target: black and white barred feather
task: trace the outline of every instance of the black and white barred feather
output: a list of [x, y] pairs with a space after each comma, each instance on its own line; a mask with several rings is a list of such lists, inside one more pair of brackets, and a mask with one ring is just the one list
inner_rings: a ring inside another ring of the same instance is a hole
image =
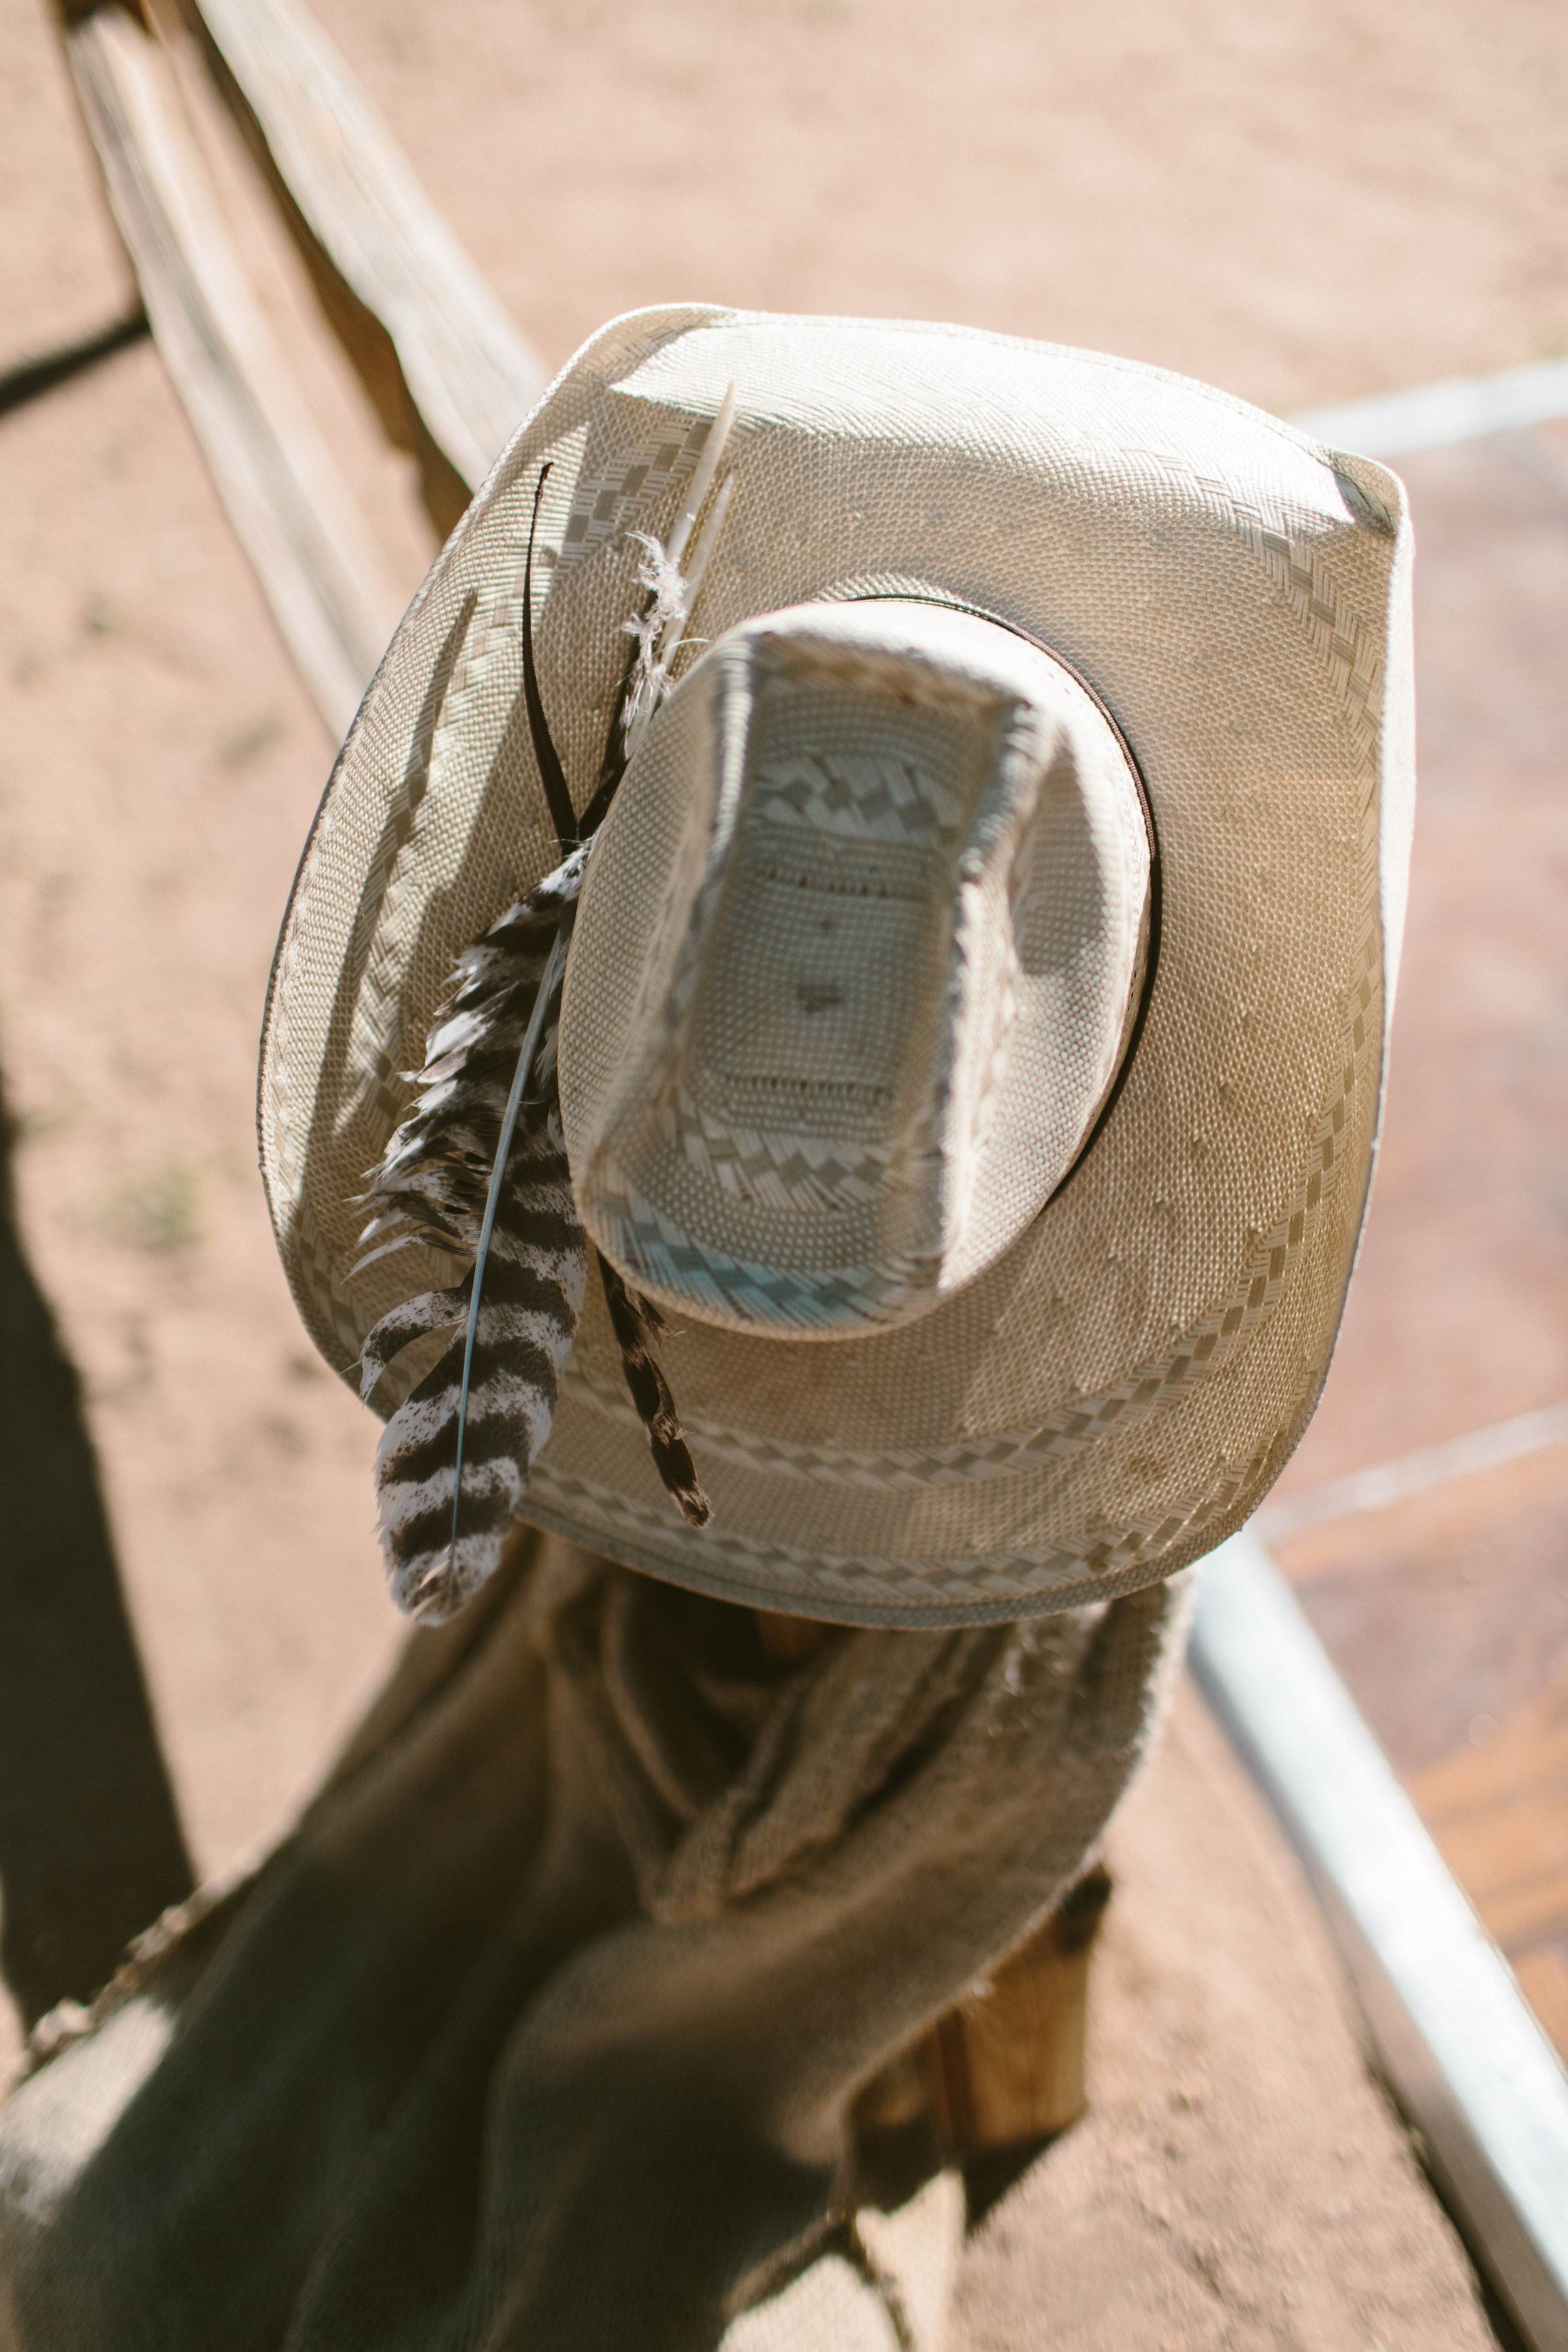
[[[560, 1381], [582, 1316], [588, 1247], [574, 1198], [560, 1116], [556, 1055], [563, 957], [557, 955], [510, 1149], [502, 1172], [468, 1360], [468, 1331], [475, 1278], [409, 1299], [379, 1320], [362, 1349], [362, 1390], [368, 1397], [392, 1360], [416, 1338], [445, 1328], [452, 1334], [440, 1357], [387, 1423], [376, 1460], [380, 1527], [395, 1597], [408, 1612], [435, 1622], [452, 1612], [497, 1567], [554, 1414]], [[394, 1136], [366, 1196], [379, 1210], [364, 1233], [372, 1259], [419, 1239], [476, 1257], [509, 1094], [552, 955], [569, 923], [586, 854], [579, 851], [515, 907], [459, 961], [458, 985], [429, 1038], [418, 1103]]]
[[[458, 959], [454, 988], [427, 1039], [417, 1103], [397, 1129], [369, 1183], [361, 1267], [419, 1241], [472, 1259], [465, 1282], [411, 1298], [379, 1319], [362, 1348], [362, 1391], [368, 1399], [394, 1360], [417, 1339], [450, 1332], [440, 1357], [390, 1418], [376, 1458], [380, 1528], [395, 1598], [410, 1613], [435, 1622], [452, 1613], [499, 1564], [552, 1422], [584, 1301], [588, 1246], [573, 1192], [559, 1105], [558, 1034], [565, 952], [592, 841], [652, 712], [669, 688], [669, 659], [721, 527], [733, 479], [725, 482], [684, 572], [679, 563], [734, 417], [734, 386], [730, 387], [668, 550], [647, 541], [646, 597], [592, 803], [578, 820], [540, 698], [531, 619], [533, 546], [548, 465], [537, 482], [525, 568], [521, 625], [524, 698], [542, 790], [563, 851], [563, 861]], [[626, 1377], [661, 1481], [689, 1524], [702, 1527], [711, 1515], [653, 1344], [661, 1318], [600, 1255], [601, 1278]]]
[[[419, 1240], [458, 1254], [471, 1254], [477, 1245], [509, 1092], [545, 970], [579, 895], [590, 845], [580, 845], [495, 923], [482, 940], [458, 955], [451, 988], [427, 1036], [425, 1065], [417, 1076], [418, 1099], [390, 1139], [364, 1198], [378, 1210], [363, 1234], [360, 1267]], [[555, 1013], [548, 1009], [536, 1066], [542, 1075], [546, 1043], [553, 1072]]]
[[600, 1253], [596, 1252], [603, 1287], [630, 1396], [645, 1428], [657, 1474], [687, 1522], [698, 1528], [707, 1524], [711, 1515], [710, 1503], [700, 1486], [669, 1387], [654, 1352], [653, 1340], [665, 1326], [656, 1306], [632, 1290], [617, 1269]]

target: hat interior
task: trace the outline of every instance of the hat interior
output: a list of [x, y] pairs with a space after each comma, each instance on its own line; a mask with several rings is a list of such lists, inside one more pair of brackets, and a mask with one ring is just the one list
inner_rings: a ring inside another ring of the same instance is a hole
[[645, 1293], [718, 1326], [830, 1338], [917, 1317], [994, 1260], [1040, 1209], [1074, 1160], [1116, 1076], [1136, 1007], [1149, 912], [1150, 847], [1136, 774], [1110, 723], [1061, 663], [1013, 632], [974, 615], [896, 598], [765, 614], [729, 632], [684, 679], [631, 764], [590, 866], [568, 974], [562, 1037], [563, 1108], [580, 1207], [596, 1243]]

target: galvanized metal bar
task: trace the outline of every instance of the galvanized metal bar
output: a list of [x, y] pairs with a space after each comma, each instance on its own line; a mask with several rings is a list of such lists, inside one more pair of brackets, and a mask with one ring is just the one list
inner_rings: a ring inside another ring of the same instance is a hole
[[1294, 1844], [1322, 1902], [1358, 1996], [1376, 2059], [1402, 2107], [1425, 2137], [1434, 2172], [1467, 2237], [1535, 2352], [1568, 2352], [1568, 2076], [1319, 1641], [1257, 1536], [1248, 1528], [1217, 1549], [1202, 1568], [1191, 1659], [1199, 1682]]
[[1537, 425], [1568, 415], [1568, 359], [1557, 358], [1474, 378], [1448, 379], [1384, 395], [1296, 414], [1289, 421], [1327, 446], [1385, 459]]

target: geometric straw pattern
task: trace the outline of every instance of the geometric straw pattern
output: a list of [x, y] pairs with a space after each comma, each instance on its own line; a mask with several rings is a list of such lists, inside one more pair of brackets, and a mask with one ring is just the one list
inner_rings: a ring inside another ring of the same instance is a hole
[[1397, 482], [1368, 461], [1337, 459], [1225, 395], [1123, 362], [953, 330], [687, 310], [639, 314], [602, 331], [524, 427], [422, 592], [356, 723], [301, 867], [269, 997], [261, 1098], [264, 1161], [280, 1246], [308, 1327], [341, 1369], [379, 1312], [449, 1269], [353, 1276], [354, 1194], [408, 1099], [404, 1080], [453, 956], [552, 862], [537, 775], [515, 729], [521, 547], [539, 462], [552, 457], [535, 582], [545, 705], [575, 790], [595, 767], [637, 593], [635, 530], [660, 531], [729, 382], [741, 396], [729, 451], [738, 489], [697, 617], [702, 635], [811, 598], [917, 592], [993, 615], [1058, 652], [1111, 710], [1147, 784], [1163, 877], [1163, 919], [1143, 1030], [1092, 1150], [1006, 1257], [914, 1326], [867, 1340], [787, 1342], [674, 1329], [666, 1362], [715, 1516], [701, 1531], [679, 1524], [658, 1489], [593, 1296], [525, 1507], [529, 1516], [655, 1574], [731, 1598], [852, 1621], [932, 1624], [1026, 1615], [1131, 1589], [1187, 1564], [1256, 1508], [1309, 1420], [1330, 1357], [1370, 1181], [1402, 905], [1409, 799], [1408, 548]]

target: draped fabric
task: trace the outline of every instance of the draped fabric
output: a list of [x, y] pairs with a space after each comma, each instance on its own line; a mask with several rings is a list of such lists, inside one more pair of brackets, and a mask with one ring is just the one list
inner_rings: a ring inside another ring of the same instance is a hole
[[836, 1629], [803, 1664], [769, 1664], [750, 1613], [651, 1581], [556, 1539], [527, 1536], [482, 1599], [441, 1631], [415, 1633], [397, 1674], [293, 1835], [240, 1887], [174, 1915], [87, 2016], [56, 2018], [49, 2050], [0, 2111], [0, 2347], [15, 2352], [604, 2352], [634, 2342], [647, 2352], [874, 2352], [939, 2346], [963, 2204], [932, 2136], [908, 2125], [890, 2167], [861, 2129], [867, 2085], [1033, 1927], [1081, 1868], [1149, 1742], [1181, 1647], [1185, 1580], [1024, 1624], [930, 1633]]

